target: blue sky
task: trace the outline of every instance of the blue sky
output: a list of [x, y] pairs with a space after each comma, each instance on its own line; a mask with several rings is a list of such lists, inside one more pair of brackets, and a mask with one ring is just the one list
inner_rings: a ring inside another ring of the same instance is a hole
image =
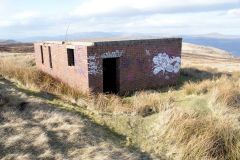
[[240, 0], [71, 0], [43, 0], [39, 1], [29, 0], [0, 0], [0, 39], [21, 38], [36, 36], [53, 36], [65, 34], [68, 24], [70, 24], [69, 33], [86, 32], [95, 32], [93, 31], [107, 32], [147, 33], [159, 33], [165, 35], [202, 34], [214, 32], [218, 32], [223, 34], [240, 35]]

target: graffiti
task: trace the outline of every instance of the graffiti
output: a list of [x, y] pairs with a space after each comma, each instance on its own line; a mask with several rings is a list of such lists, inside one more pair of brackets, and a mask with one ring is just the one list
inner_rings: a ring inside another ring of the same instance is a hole
[[180, 65], [181, 59], [180, 57], [174, 57], [176, 56], [169, 57], [169, 55], [165, 53], [159, 53], [158, 55], [153, 57], [153, 63], [154, 65], [152, 69], [153, 69], [153, 74], [156, 75], [161, 72], [163, 73], [163, 76], [166, 72], [173, 73], [178, 73], [180, 69]]
[[123, 51], [121, 51], [117, 50], [113, 52], [109, 52], [109, 51], [101, 55], [100, 58], [114, 58], [121, 57], [123, 53]]
[[165, 75], [165, 79], [168, 80], [171, 78], [167, 75], [166, 77]]
[[122, 69], [128, 68], [131, 63], [131, 60], [130, 59], [126, 57], [122, 57], [122, 61], [121, 68]]
[[74, 71], [79, 73], [85, 78], [87, 78], [87, 74], [85, 68], [84, 70], [84, 66], [86, 66], [86, 61], [84, 61], [84, 60], [86, 56], [86, 55], [83, 48], [79, 46], [78, 48], [77, 46], [77, 50], [76, 48], [74, 55], [75, 53], [75, 57], [74, 61], [76, 65], [77, 64], [78, 65], [74, 67]]
[[150, 51], [146, 49], [146, 55], [150, 56], [148, 55], [150, 55]]
[[99, 73], [102, 73], [102, 70], [100, 66], [99, 61], [96, 60], [96, 56], [89, 56], [88, 59], [89, 60], [88, 65], [89, 70], [88, 73], [92, 75], [95, 75]]
[[114, 58], [121, 57], [123, 53], [123, 51], [115, 50], [117, 51], [111, 52], [107, 52], [98, 57], [97, 57], [95, 53], [95, 56], [88, 56], [88, 71], [89, 69], [88, 74], [92, 75], [101, 74], [102, 72], [102, 68], [99, 61], [96, 59], [103, 58]]

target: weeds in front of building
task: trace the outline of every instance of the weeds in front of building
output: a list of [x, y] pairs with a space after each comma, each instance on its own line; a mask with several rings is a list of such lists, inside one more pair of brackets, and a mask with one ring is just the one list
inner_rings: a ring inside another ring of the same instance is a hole
[[42, 90], [57, 95], [77, 104], [80, 107], [85, 107], [95, 112], [94, 114], [100, 114], [99, 118], [95, 117], [98, 122], [103, 124], [116, 132], [128, 137], [125, 145], [138, 148], [142, 151], [153, 154], [157, 156], [176, 159], [239, 159], [240, 155], [240, 132], [239, 128], [240, 92], [240, 77], [238, 72], [229, 74], [221, 73], [217, 73], [207, 68], [199, 70], [192, 68], [186, 68], [182, 70], [182, 74], [179, 80], [179, 85], [169, 88], [162, 89], [158, 91], [139, 91], [130, 96], [121, 97], [113, 95], [82, 93], [57, 80], [35, 68], [32, 62], [32, 58], [27, 57], [15, 58], [7, 57], [1, 58], [0, 69], [0, 74], [5, 77], [28, 87]]

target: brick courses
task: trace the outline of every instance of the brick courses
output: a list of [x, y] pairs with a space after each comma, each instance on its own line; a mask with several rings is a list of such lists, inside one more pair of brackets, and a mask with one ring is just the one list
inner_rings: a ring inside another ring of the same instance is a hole
[[[111, 40], [91, 40], [61, 41], [52, 41], [36, 42], [34, 45], [36, 57], [36, 63], [37, 67], [45, 72], [82, 91], [103, 92], [103, 68], [102, 63], [104, 58], [117, 58], [117, 66], [119, 93], [122, 94], [128, 91], [132, 91], [144, 89], [153, 89], [162, 87], [168, 85], [175, 85], [180, 74], [179, 66], [181, 57], [182, 38], [141, 38], [143, 39]], [[74, 49], [75, 66], [68, 66], [67, 52], [67, 48]], [[52, 68], [50, 68], [48, 46], [51, 46]], [[44, 64], [42, 64], [40, 46], [43, 46], [43, 50]]]

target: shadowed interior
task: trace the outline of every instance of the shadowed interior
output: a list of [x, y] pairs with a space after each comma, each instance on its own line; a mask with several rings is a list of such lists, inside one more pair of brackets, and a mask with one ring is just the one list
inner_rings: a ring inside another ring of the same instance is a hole
[[103, 59], [103, 92], [108, 93], [118, 93], [119, 89], [119, 84], [117, 82], [117, 78], [120, 77], [116, 75], [118, 74], [117, 71], [117, 58], [106, 58], [108, 59]]

